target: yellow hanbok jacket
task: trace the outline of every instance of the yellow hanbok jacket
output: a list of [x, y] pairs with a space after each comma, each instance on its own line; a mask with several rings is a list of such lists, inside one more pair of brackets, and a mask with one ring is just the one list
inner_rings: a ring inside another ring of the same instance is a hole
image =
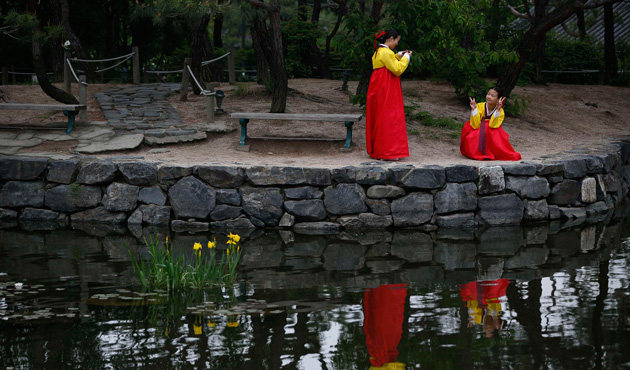
[[408, 66], [409, 62], [409, 58], [400, 57], [390, 49], [386, 47], [380, 47], [377, 52], [375, 52], [372, 58], [373, 69], [377, 69], [383, 67], [385, 67], [396, 76], [400, 76], [404, 72]]
[[[485, 102], [481, 103], [477, 103], [477, 107], [471, 114], [470, 120], [470, 124], [473, 129], [478, 129], [481, 123], [481, 119], [485, 116], [486, 103]], [[495, 113], [491, 115], [489, 123], [489, 128], [497, 128], [501, 126], [504, 120], [505, 116], [503, 109], [500, 109], [500, 111], [495, 111]]]

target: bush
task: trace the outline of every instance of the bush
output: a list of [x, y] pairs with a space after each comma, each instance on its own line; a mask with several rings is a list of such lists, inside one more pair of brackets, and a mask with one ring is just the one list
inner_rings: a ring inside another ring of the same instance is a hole
[[[584, 39], [567, 40], [548, 37], [547, 39], [544, 64], [544, 70], [557, 71], [604, 70], [604, 64], [603, 45]], [[548, 73], [546, 75], [549, 79], [559, 83], [576, 84], [599, 84], [600, 78], [598, 73], [560, 73], [556, 74]]]

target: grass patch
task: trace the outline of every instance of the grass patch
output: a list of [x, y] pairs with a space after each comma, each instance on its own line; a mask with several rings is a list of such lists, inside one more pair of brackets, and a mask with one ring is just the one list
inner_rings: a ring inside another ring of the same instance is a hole
[[[424, 111], [415, 112], [419, 107], [415, 105], [404, 107], [407, 113], [408, 127], [408, 133], [411, 135], [418, 135], [422, 133], [425, 137], [430, 139], [445, 140], [458, 139], [460, 136], [463, 123], [455, 119], [442, 117], [434, 117], [431, 113]], [[424, 130], [417, 126], [422, 126], [428, 128]]]
[[441, 128], [449, 130], [456, 130], [461, 131], [463, 123], [453, 119], [440, 117], [436, 118], [431, 113], [424, 111], [419, 111], [421, 112], [413, 113], [408, 115], [410, 119], [419, 122], [423, 126], [428, 127]]
[[183, 255], [176, 257], [172, 255], [170, 246], [167, 239], [162, 247], [157, 236], [145, 240], [148, 250], [149, 258], [145, 260], [140, 258], [129, 251], [134, 273], [140, 284], [146, 288], [156, 288], [170, 290], [200, 289], [210, 287], [225, 286], [229, 287], [233, 285], [236, 275], [236, 268], [240, 260], [241, 252], [238, 242], [241, 237], [229, 233], [227, 243], [228, 247], [224, 253], [216, 251], [216, 241], [208, 242], [207, 249], [199, 243], [193, 243], [193, 256], [188, 258]]

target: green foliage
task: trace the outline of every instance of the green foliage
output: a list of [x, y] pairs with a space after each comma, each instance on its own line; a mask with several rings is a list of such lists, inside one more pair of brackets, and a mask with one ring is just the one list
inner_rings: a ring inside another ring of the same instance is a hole
[[228, 234], [228, 247], [225, 254], [221, 253], [221, 259], [217, 259], [216, 242], [208, 242], [208, 252], [198, 242], [193, 245], [193, 258], [187, 258], [181, 254], [177, 257], [173, 256], [172, 247], [168, 243], [168, 238], [162, 247], [156, 234], [154, 238], [145, 239], [145, 243], [148, 248], [149, 259], [146, 261], [136, 256], [130, 251], [132, 266], [137, 279], [142, 286], [148, 288], [160, 288], [169, 290], [198, 289], [224, 285], [228, 287], [232, 285], [236, 276], [236, 268], [240, 259], [241, 251], [237, 243], [240, 239], [239, 235]]
[[[388, 8], [387, 13], [390, 18], [396, 21], [396, 27], [402, 35], [400, 49], [410, 49], [414, 51], [410, 68], [411, 72], [423, 72], [448, 81], [453, 85], [457, 94], [464, 97], [478, 95], [481, 91], [484, 95], [489, 86], [481, 77], [490, 66], [504, 64], [518, 59], [513, 51], [496, 49], [484, 38], [487, 25], [486, 15], [494, 10], [490, 1], [459, 0], [451, 1], [439, 1], [421, 0], [412, 2], [395, 2]], [[468, 40], [464, 47], [462, 40]]]
[[189, 22], [194, 22], [199, 20], [203, 14], [212, 13], [226, 10], [226, 6], [220, 5], [218, 1], [208, 1], [180, 0], [176, 1], [170, 0], [154, 0], [146, 2], [136, 2], [135, 15], [139, 17], [151, 17], [156, 25], [161, 25], [170, 22], [174, 19], [183, 19]]
[[526, 108], [528, 104], [531, 100], [530, 98], [520, 98], [512, 94], [510, 100], [506, 100], [506, 104], [503, 109], [506, 115], [511, 117], [515, 117], [519, 115], [524, 113]]
[[70, 188], [70, 192], [71, 196], [78, 196], [80, 192], [80, 184], [75, 182], [75, 183], [72, 184]]
[[361, 106], [365, 106], [366, 104], [367, 95], [359, 94], [358, 95], [354, 95], [350, 96], [350, 102], [355, 105], [358, 104]]
[[[604, 57], [603, 44], [592, 42], [587, 39], [576, 39], [572, 40], [556, 39], [552, 37], [547, 37], [544, 65], [545, 70], [558, 71], [600, 70], [604, 69]], [[598, 73], [567, 73], [554, 75], [552, 74], [546, 74], [556, 82], [581, 84], [590, 83], [598, 83], [599, 79]]]
[[27, 13], [21, 13], [11, 9], [7, 14], [1, 17], [2, 23], [4, 27], [1, 29], [2, 33], [10, 36], [24, 42], [30, 42], [33, 30], [39, 24], [39, 20], [34, 15]]
[[323, 31], [319, 28], [318, 24], [310, 21], [303, 21], [296, 18], [281, 23], [283, 40], [283, 45], [285, 53], [285, 67], [290, 78], [305, 77], [313, 76], [312, 64], [304, 58], [310, 54], [309, 42], [313, 39], [317, 39], [323, 36]]

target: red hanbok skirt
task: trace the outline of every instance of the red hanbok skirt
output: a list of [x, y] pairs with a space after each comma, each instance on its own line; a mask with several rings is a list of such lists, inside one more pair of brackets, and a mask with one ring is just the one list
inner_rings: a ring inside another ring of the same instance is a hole
[[402, 334], [402, 329], [404, 318], [404, 307], [407, 293], [406, 284], [396, 284], [394, 285], [383, 285], [365, 292], [363, 301], [364, 311], [364, 325], [363, 329], [366, 336], [366, 343], [370, 357], [370, 363], [374, 366], [378, 366], [397, 361], [398, 353], [397, 347], [400, 341]]
[[477, 160], [493, 160], [516, 161], [521, 159], [521, 155], [513, 149], [509, 142], [509, 135], [504, 131], [502, 127], [494, 128], [489, 128], [489, 120], [484, 120], [486, 139], [486, 151], [484, 155], [479, 149], [479, 137], [481, 129], [473, 129], [468, 120], [465, 124], [462, 129], [460, 144], [460, 150], [463, 155], [469, 158]]
[[381, 159], [395, 159], [409, 156], [408, 142], [400, 77], [396, 76], [384, 67], [373, 70], [368, 90], [366, 106], [366, 148], [368, 153], [372, 158]]
[[460, 286], [459, 288], [462, 301], [467, 302], [467, 301], [476, 300], [480, 306], [485, 306], [490, 302], [496, 302], [501, 297], [505, 296], [507, 288], [511, 282], [507, 279], [497, 279], [499, 280], [487, 281], [474, 281]]

